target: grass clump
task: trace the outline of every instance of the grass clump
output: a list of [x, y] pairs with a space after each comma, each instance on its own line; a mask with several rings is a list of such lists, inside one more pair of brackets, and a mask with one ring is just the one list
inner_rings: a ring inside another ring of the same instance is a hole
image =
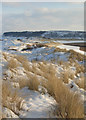
[[[55, 77], [52, 77], [50, 76], [48, 80], [47, 87], [46, 85], [48, 92], [48, 93], [54, 97], [58, 104], [58, 106], [56, 114], [61, 118], [83, 118], [84, 116], [84, 106], [80, 100], [80, 96], [77, 94], [75, 94], [68, 89], [63, 83], [64, 82], [60, 81], [62, 80]], [[52, 78], [52, 80], [50, 79]]]
[[67, 50], [65, 49], [57, 48], [53, 51], [56, 52], [67, 52]]
[[21, 63], [28, 62], [27, 57], [22, 55], [16, 55], [15, 58]]
[[40, 84], [39, 79], [38, 81], [37, 75], [32, 75], [28, 74], [29, 81], [28, 79], [27, 85], [31, 91], [32, 90], [38, 91], [38, 87]]
[[76, 62], [74, 66], [76, 67], [76, 75], [79, 73], [83, 72], [84, 74], [85, 72], [85, 66], [84, 65], [80, 65], [80, 64]]
[[25, 61], [27, 62], [22, 63], [22, 67], [27, 71], [32, 71], [32, 68], [30, 64], [28, 63], [30, 62]]
[[5, 60], [7, 60], [7, 56], [6, 53], [3, 52], [2, 55], [3, 55]]
[[71, 79], [72, 79], [73, 81], [75, 73], [72, 71], [70, 70], [72, 69], [66, 69], [68, 70], [64, 70], [61, 74], [61, 79], [64, 83], [68, 83], [70, 78]]
[[6, 104], [6, 101], [8, 96], [11, 96], [11, 87], [9, 83], [10, 82], [4, 81], [3, 80], [2, 87], [2, 98], [3, 106], [7, 105]]
[[28, 80], [25, 78], [19, 78], [19, 85], [20, 89], [21, 89], [27, 86]]
[[[46, 69], [50, 71], [47, 71], [47, 74], [45, 74], [45, 79], [46, 77], [47, 81], [43, 82], [43, 85], [47, 90], [50, 95], [53, 96], [58, 104], [56, 115], [57, 113], [57, 117], [58, 116], [61, 118], [83, 118], [84, 116], [84, 106], [82, 102], [80, 100], [80, 96], [77, 94], [76, 94], [73, 92], [63, 83], [62, 78], [57, 78], [59, 77], [55, 74], [56, 72], [54, 71], [56, 71], [54, 67], [52, 71], [52, 69]], [[50, 67], [52, 67], [51, 65]], [[68, 82], [67, 80], [66, 82]], [[66, 77], [66, 74], [65, 75]]]
[[18, 110], [19, 111], [21, 107], [21, 103], [23, 99], [20, 97], [19, 98], [18, 91], [15, 89], [13, 89], [9, 81], [3, 81], [2, 86], [2, 106], [5, 107], [6, 107], [13, 111], [14, 113], [18, 114]]
[[69, 78], [68, 71], [65, 71], [61, 73], [61, 79], [64, 83], [68, 83], [69, 82]]
[[9, 60], [8, 59], [8, 63], [7, 68], [10, 69], [14, 69], [18, 67], [19, 65], [18, 61], [16, 59], [12, 58]]
[[75, 60], [73, 59], [80, 61], [86, 60], [86, 56], [83, 55], [79, 53], [74, 51], [75, 50], [71, 50], [67, 51], [70, 53], [69, 59]]
[[80, 100], [80, 96], [77, 94], [72, 93], [72, 92], [61, 83], [60, 84], [58, 87], [58, 81], [55, 87], [55, 98], [57, 102], [59, 105], [58, 104], [57, 115], [61, 118], [84, 118], [84, 106], [81, 102]]
[[76, 81], [76, 84], [81, 88], [85, 89], [85, 80], [84, 82], [85, 78], [86, 77], [81, 77], [80, 79]]

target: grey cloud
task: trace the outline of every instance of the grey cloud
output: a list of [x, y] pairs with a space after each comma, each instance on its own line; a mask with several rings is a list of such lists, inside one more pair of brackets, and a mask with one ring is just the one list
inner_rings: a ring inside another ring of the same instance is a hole
[[44, 8], [41, 8], [37, 9], [33, 9], [33, 11], [29, 11], [31, 10], [29, 9], [23, 13], [21, 14], [17, 14], [3, 15], [3, 27], [2, 25], [3, 31], [14, 31], [31, 30], [46, 30], [50, 29], [49, 30], [53, 29], [57, 30], [55, 29], [63, 29], [74, 30], [78, 30], [83, 29], [83, 25], [84, 19], [83, 9], [77, 9], [79, 8], [71, 9], [54, 9]]

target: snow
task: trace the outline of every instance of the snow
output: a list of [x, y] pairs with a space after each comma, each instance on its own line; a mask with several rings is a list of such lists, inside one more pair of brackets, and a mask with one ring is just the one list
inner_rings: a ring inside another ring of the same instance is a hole
[[[23, 103], [22, 108], [23, 110], [20, 111], [20, 113], [19, 117], [22, 118], [49, 118], [50, 116], [50, 112], [53, 108], [54, 111], [56, 105], [56, 101], [51, 97], [47, 94], [45, 94], [43, 95], [38, 92], [30, 90], [26, 87], [24, 88], [19, 92], [23, 93], [21, 94], [27, 97], [25, 97], [25, 102]], [[52, 117], [55, 117], [53, 114]]]
[[[53, 117], [54, 119], [55, 115], [50, 111], [54, 111], [57, 104], [54, 98], [52, 97], [48, 94], [46, 89], [41, 86], [41, 88], [39, 85], [39, 92], [30, 90], [28, 89], [30, 88], [26, 87], [24, 88], [19, 90], [20, 94], [24, 99], [21, 103], [21, 109], [19, 112], [19, 117], [22, 118], [46, 118]], [[51, 46], [50, 48], [46, 47], [48, 48], [45, 47], [33, 49], [30, 51], [21, 51], [22, 49], [27, 48], [27, 44], [32, 45], [33, 43], [35, 41], [31, 40], [32, 43], [30, 43], [30, 40], [26, 41], [23, 39], [22, 38], [22, 42], [17, 40], [16, 38], [12, 41], [8, 39], [6, 41], [2, 41], [6, 44], [5, 45], [4, 47], [6, 51], [7, 51], [8, 50], [8, 46], [10, 46], [9, 48], [10, 50], [6, 52], [5, 53], [7, 57], [7, 60], [11, 60], [9, 59], [15, 55], [13, 55], [8, 52], [10, 51], [12, 52], [11, 48], [17, 50], [17, 52], [14, 51], [15, 54], [20, 54], [25, 55], [27, 56], [29, 60], [38, 59], [36, 60], [41, 60], [42, 58], [45, 60], [52, 60], [53, 58], [61, 60], [67, 61], [68, 56], [69, 54], [65, 52], [56, 52], [54, 53], [55, 48]], [[30, 75], [34, 75], [34, 73], [30, 72], [26, 72], [26, 70], [22, 67], [17, 67], [17, 68], [10, 70], [9, 69], [5, 71], [8, 80], [10, 79], [14, 81], [11, 81], [11, 85], [16, 88], [19, 88], [19, 83], [18, 83], [20, 79], [25, 80], [29, 79], [28, 78], [26, 73], [28, 73]], [[76, 93], [76, 92], [80, 93], [82, 100], [84, 100], [84, 95], [86, 96], [86, 91], [78, 86], [73, 80], [69, 80], [69, 82], [67, 85], [70, 89]], [[80, 47], [65, 45], [59, 45], [55, 47], [62, 49], [73, 50], [77, 52], [82, 54], [86, 54], [85, 52], [80, 50]], [[18, 117], [15, 113], [7, 108], [4, 108], [4, 112], [8, 117], [12, 117], [14, 118]], [[53, 64], [55, 65], [58, 77], [60, 77], [60, 74], [65, 70], [61, 65]], [[75, 72], [76, 68], [72, 66], [68, 69], [65, 69], [70, 73], [71, 73]], [[40, 77], [42, 80], [46, 80], [44, 77], [37, 75], [38, 80], [40, 80]], [[43, 73], [37, 67], [38, 64], [36, 62], [35, 66], [37, 69], [37, 71]], [[3, 58], [4, 62], [4, 66], [6, 66], [7, 61], [4, 59]], [[32, 68], [32, 64], [30, 61], [29, 63]], [[41, 64], [43, 64], [42, 61]], [[72, 40], [71, 42], [73, 42]], [[86, 99], [85, 97], [85, 101]], [[26, 43], [27, 42], [29, 43]], [[71, 87], [72, 86], [74, 87]]]
[[46, 32], [42, 34], [42, 37], [46, 38], [57, 39], [77, 39], [75, 40], [80, 39], [78, 40], [83, 39], [84, 39], [84, 32], [79, 32], [81, 31], [77, 32], [79, 31], [46, 31]]
[[[21, 41], [17, 40], [17, 37], [14, 38], [10, 37], [5, 41], [5, 40], [2, 41], [3, 47], [3, 51], [8, 51], [9, 53], [23, 55], [27, 56], [28, 60], [32, 61], [33, 60], [39, 60], [37, 61], [45, 60], [49, 61], [53, 59], [57, 60], [58, 56], [60, 59], [61, 60], [65, 61], [69, 60], [66, 58], [68, 58], [68, 54], [65, 54], [63, 51], [63, 55], [61, 52], [56, 52], [54, 53], [55, 48], [54, 48], [52, 44], [51, 47], [45, 47], [37, 48], [33, 48], [33, 46], [34, 46], [36, 41], [39, 43], [40, 43], [40, 39], [35, 38], [31, 40], [30, 39], [26, 40], [26, 38], [21, 38]], [[79, 50], [79, 47], [74, 46], [62, 45], [58, 45], [60, 46], [55, 46], [61, 48], [61, 49], [65, 49], [69, 50], [72, 49], [79, 53], [84, 54], [84, 51]], [[27, 45], [28, 45], [32, 46], [33, 49], [31, 49], [33, 50], [29, 49], [27, 51]], [[70, 41], [66, 40], [63, 41], [64, 42], [70, 42]], [[81, 42], [81, 40], [76, 40], [77, 42]], [[59, 40], [59, 42], [63, 42], [62, 41], [62, 39], [61, 41]], [[73, 41], [71, 39], [71, 42], [73, 42], [75, 41]], [[22, 51], [24, 49], [26, 49], [26, 50]], [[58, 41], [58, 40], [56, 41], [57, 43]], [[41, 42], [43, 43], [42, 40]]]
[[61, 49], [65, 49], [69, 50], [73, 49], [74, 50], [79, 50], [79, 47], [67, 45], [58, 45], [60, 46], [56, 46], [59, 47]]
[[69, 50], [73, 50], [81, 54], [86, 55], [86, 52], [85, 52], [79, 49], [81, 48], [79, 47], [67, 45], [58, 45], [57, 48]]
[[3, 108], [3, 115], [7, 116], [5, 117], [8, 118], [19, 118], [14, 112], [7, 108]]
[[86, 52], [85, 52], [81, 50], [74, 50], [77, 52], [86, 56]]
[[70, 89], [76, 93], [76, 92], [80, 94], [81, 96], [81, 98], [84, 102], [86, 99], [86, 91], [83, 89], [78, 87], [80, 86], [76, 85], [76, 84], [73, 80], [69, 80], [69, 83], [67, 85]]
[[53, 42], [65, 43], [84, 43], [86, 41], [82, 40], [57, 40]]

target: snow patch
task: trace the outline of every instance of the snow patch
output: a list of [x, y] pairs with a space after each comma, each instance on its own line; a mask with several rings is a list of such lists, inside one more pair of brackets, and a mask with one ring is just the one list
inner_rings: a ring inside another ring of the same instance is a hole
[[[23, 118], [49, 118], [50, 116], [50, 114], [49, 114], [52, 109], [55, 109], [56, 104], [56, 100], [55, 102], [54, 98], [51, 97], [47, 94], [45, 94], [43, 95], [38, 92], [30, 90], [26, 87], [22, 89], [21, 92], [23, 95], [27, 95], [25, 98], [25, 103], [23, 105], [24, 109], [20, 111], [20, 116], [18, 117]], [[56, 117], [54, 115], [51, 117]]]
[[86, 55], [86, 52], [80, 50], [80, 47], [73, 46], [67, 45], [58, 45], [57, 48], [69, 50], [73, 50], [81, 54]]
[[3, 108], [3, 115], [7, 116], [5, 117], [8, 118], [19, 118], [14, 112], [7, 108]]

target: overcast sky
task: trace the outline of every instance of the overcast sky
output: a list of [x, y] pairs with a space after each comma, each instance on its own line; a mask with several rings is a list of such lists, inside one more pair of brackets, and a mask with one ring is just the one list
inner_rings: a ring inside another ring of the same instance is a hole
[[[3, 2], [2, 5], [2, 32], [11, 31], [23, 31], [28, 30], [32, 31], [37, 30], [84, 30], [84, 3], [79, 2], [75, 3], [77, 2]], [[1, 16], [1, 11], [0, 14]]]

